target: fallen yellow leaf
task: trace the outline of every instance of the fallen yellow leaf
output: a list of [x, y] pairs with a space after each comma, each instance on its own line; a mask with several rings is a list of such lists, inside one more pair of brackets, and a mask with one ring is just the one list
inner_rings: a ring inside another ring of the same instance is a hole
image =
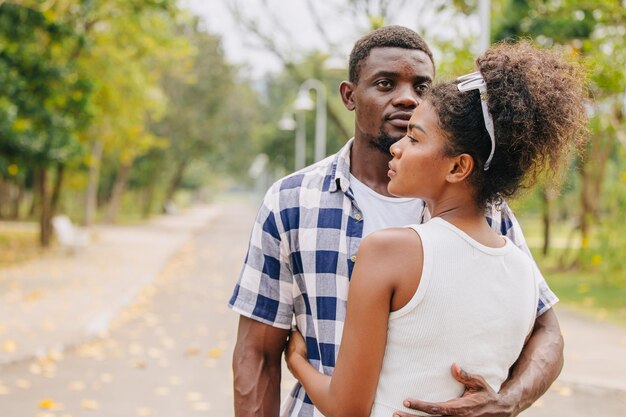
[[570, 397], [572, 394], [572, 390], [571, 388], [567, 386], [563, 386], [558, 390], [559, 394], [560, 395], [564, 397]]
[[80, 404], [81, 408], [82, 408], [86, 410], [98, 410], [99, 408], [99, 404], [97, 401], [93, 400], [82, 400]]
[[211, 410], [211, 406], [210, 403], [204, 402], [195, 402], [197, 403], [193, 403], [191, 407], [196, 411], [207, 411]]
[[202, 400], [202, 394], [197, 392], [190, 392], [186, 394], [186, 399], [191, 402], [194, 402]]
[[84, 390], [86, 386], [84, 382], [78, 381], [74, 381], [70, 383], [69, 382], [68, 388], [73, 391], [80, 391]]
[[4, 341], [2, 347], [3, 351], [7, 353], [12, 353], [16, 351], [17, 349], [17, 344], [14, 340], [10, 339]]
[[24, 300], [28, 302], [32, 302], [40, 300], [43, 296], [43, 291], [39, 290], [34, 290], [25, 296]]
[[209, 357], [213, 358], [217, 358], [221, 356], [222, 352], [222, 350], [218, 348], [212, 348], [208, 353]]
[[27, 389], [31, 388], [32, 384], [28, 381], [26, 380], [20, 379], [16, 381], [16, 386], [19, 388], [23, 389]]
[[200, 351], [201, 350], [197, 347], [188, 347], [185, 352], [185, 356], [189, 357], [198, 355]]
[[53, 400], [49, 398], [45, 398], [39, 402], [39, 408], [46, 410], [50, 410], [59, 408], [58, 407], [58, 406]]
[[152, 415], [152, 410], [148, 408], [144, 407], [142, 407], [137, 409], [137, 416], [142, 417], [148, 417]]

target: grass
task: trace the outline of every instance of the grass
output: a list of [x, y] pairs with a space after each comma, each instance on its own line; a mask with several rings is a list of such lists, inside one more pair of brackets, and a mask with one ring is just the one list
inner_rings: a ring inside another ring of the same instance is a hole
[[16, 227], [0, 225], [0, 268], [10, 266], [32, 259], [39, 257], [42, 253], [39, 245], [39, 235], [36, 227], [21, 227], [17, 228]]
[[[553, 241], [555, 247], [551, 248], [547, 257], [541, 254], [541, 241], [539, 220], [535, 218], [524, 218], [521, 223], [533, 255], [552, 291], [556, 293], [564, 305], [601, 320], [607, 321], [626, 326], [626, 269], [609, 271], [600, 264], [587, 270], [574, 269], [565, 270], [558, 264], [565, 250], [561, 247], [567, 240], [569, 229], [561, 224], [554, 228]], [[569, 260], [577, 250], [571, 250], [568, 256]]]
[[605, 320], [626, 326], [626, 274], [617, 272], [613, 275], [606, 276], [605, 274], [583, 271], [571, 271], [569, 272], [552, 272], [545, 273], [546, 279], [551, 288], [565, 305], [601, 320]]

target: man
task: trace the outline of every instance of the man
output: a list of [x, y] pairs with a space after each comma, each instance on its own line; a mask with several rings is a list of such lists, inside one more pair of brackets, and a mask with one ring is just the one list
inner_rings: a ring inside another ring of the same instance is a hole
[[[231, 309], [241, 314], [233, 361], [236, 416], [275, 416], [279, 415], [281, 356], [294, 316], [298, 327], [305, 337], [309, 362], [325, 373], [332, 373], [341, 338], [349, 281], [361, 239], [367, 234], [382, 227], [396, 227], [423, 221], [427, 215], [421, 200], [393, 198], [387, 192], [387, 168], [390, 145], [405, 135], [409, 118], [434, 79], [434, 63], [429, 48], [415, 32], [397, 25], [377, 30], [361, 38], [355, 45], [350, 57], [349, 82], [341, 83], [340, 92], [347, 110], [355, 111], [355, 136], [336, 154], [278, 181], [267, 193], [256, 220], [243, 270], [230, 302]], [[500, 393], [493, 392], [480, 376], [469, 375], [454, 368], [454, 376], [468, 387], [465, 396], [442, 404], [431, 404], [409, 399], [407, 406], [433, 414], [473, 416], [514, 416], [530, 405], [549, 387], [560, 371], [562, 363], [562, 340], [558, 323], [551, 307], [558, 300], [542, 281], [537, 323], [530, 339]], [[508, 207], [503, 206], [501, 211], [490, 209], [487, 217], [492, 226], [527, 250], [520, 228]], [[320, 416], [300, 386], [296, 386], [282, 407], [281, 416]]]

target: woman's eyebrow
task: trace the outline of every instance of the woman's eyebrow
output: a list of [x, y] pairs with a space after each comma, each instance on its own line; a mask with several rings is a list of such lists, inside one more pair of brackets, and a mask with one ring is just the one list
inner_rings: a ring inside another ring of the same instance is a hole
[[426, 134], [426, 131], [418, 124], [409, 123], [408, 127], [409, 131], [415, 129], [416, 129], [420, 131], [425, 134]]

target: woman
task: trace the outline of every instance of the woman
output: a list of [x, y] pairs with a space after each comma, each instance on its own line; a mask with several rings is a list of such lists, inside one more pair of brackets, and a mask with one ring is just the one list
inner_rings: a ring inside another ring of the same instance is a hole
[[496, 234], [485, 221], [484, 206], [514, 195], [526, 179], [531, 181], [544, 165], [556, 170], [569, 150], [584, 144], [586, 120], [583, 104], [584, 92], [580, 68], [550, 52], [537, 50], [526, 41], [515, 45], [501, 44], [491, 48], [477, 59], [477, 72], [434, 87], [410, 119], [407, 135], [389, 148], [393, 158], [389, 164], [389, 192], [395, 196], [423, 198], [433, 218], [426, 224], [377, 232], [362, 241], [350, 287], [342, 343], [332, 377], [321, 374], [306, 361], [306, 344], [298, 332], [294, 332], [285, 352], [288, 366], [318, 410], [326, 416], [390, 416], [408, 395], [436, 402], [462, 395], [465, 388], [450, 375], [449, 366], [455, 358], [463, 369], [481, 374], [496, 392], [500, 388], [533, 326], [537, 298], [533, 261], [507, 239]]

